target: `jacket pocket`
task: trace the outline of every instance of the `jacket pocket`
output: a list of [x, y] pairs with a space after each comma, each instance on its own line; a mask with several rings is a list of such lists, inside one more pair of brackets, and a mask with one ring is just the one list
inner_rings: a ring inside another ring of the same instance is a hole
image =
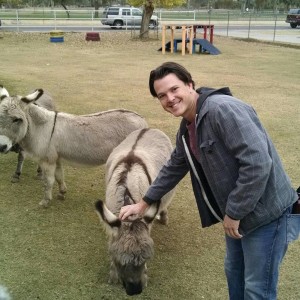
[[215, 144], [215, 141], [213, 140], [207, 140], [203, 142], [200, 145], [200, 149], [206, 153], [210, 154], [213, 153], [213, 147], [214, 149], [213, 145]]
[[[210, 174], [208, 174], [212, 177], [214, 177], [216, 182], [218, 182], [221, 180], [227, 180], [226, 172], [227, 168], [226, 163], [228, 163], [227, 157], [228, 159], [228, 157], [221, 147], [218, 146], [218, 142], [216, 140], [208, 139], [203, 141], [200, 145], [200, 162], [204, 170], [205, 171], [209, 170]], [[231, 166], [231, 163], [228, 164]]]

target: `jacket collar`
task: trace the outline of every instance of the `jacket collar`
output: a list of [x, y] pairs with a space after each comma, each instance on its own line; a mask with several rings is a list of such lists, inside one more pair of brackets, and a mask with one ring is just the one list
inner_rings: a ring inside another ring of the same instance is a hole
[[[197, 107], [196, 124], [198, 124], [200, 122], [203, 117], [208, 111], [208, 105], [204, 105], [208, 102], [202, 100], [204, 99], [200, 96], [202, 95], [200, 93], [198, 99], [197, 103]], [[197, 91], [198, 93], [198, 90]]]

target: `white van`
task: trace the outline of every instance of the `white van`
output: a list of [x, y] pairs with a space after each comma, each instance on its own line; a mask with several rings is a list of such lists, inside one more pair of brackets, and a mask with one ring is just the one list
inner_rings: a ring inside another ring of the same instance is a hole
[[[121, 29], [119, 28], [130, 26], [130, 27], [135, 26], [141, 26], [142, 18], [142, 14], [143, 12], [138, 8], [127, 6], [129, 7], [125, 7], [111, 6], [113, 7], [108, 7], [104, 9], [103, 16], [101, 19], [101, 23], [104, 25], [108, 25], [114, 28]], [[149, 23], [149, 27], [151, 28], [155, 28], [158, 24], [158, 17], [153, 15]]]

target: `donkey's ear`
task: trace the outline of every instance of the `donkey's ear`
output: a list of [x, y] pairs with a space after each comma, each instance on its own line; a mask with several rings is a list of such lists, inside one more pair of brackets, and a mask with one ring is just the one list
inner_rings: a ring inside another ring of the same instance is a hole
[[37, 100], [43, 95], [44, 91], [42, 89], [38, 89], [36, 90], [32, 93], [26, 96], [21, 98], [21, 102], [22, 101], [26, 103], [30, 103]]
[[112, 213], [106, 206], [103, 202], [102, 200], [98, 200], [95, 204], [96, 209], [96, 213], [97, 213], [101, 221], [103, 221], [105, 225], [106, 225], [112, 229], [115, 228], [119, 228], [121, 225], [121, 220]]
[[149, 224], [149, 223], [153, 222], [154, 219], [158, 212], [160, 205], [160, 200], [152, 204], [151, 205], [147, 210], [143, 217], [144, 221]]
[[1, 85], [0, 86], [0, 101], [7, 97], [9, 97], [9, 94], [7, 90]]

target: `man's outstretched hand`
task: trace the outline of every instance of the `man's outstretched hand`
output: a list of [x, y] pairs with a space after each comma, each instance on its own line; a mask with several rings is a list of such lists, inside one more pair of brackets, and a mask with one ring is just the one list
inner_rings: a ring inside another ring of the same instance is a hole
[[124, 206], [121, 209], [119, 215], [119, 219], [121, 220], [125, 220], [129, 218], [130, 216], [134, 215], [143, 216], [143, 215], [145, 211], [149, 206], [145, 201], [141, 199], [138, 203]]

